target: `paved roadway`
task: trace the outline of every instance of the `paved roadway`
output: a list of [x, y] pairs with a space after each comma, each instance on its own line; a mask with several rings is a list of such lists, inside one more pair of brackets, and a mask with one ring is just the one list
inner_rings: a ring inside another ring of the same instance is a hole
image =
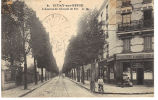
[[32, 92], [24, 96], [27, 97], [151, 97], [154, 95], [152, 94], [146, 94], [132, 95], [128, 95], [112, 94], [94, 94], [79, 86], [67, 78], [58, 77], [54, 78], [44, 85], [39, 88], [38, 88]]
[[95, 95], [86, 90], [80, 87], [74, 83], [70, 80], [66, 78], [59, 77], [55, 77], [57, 78], [54, 78], [44, 85], [30, 93], [24, 96], [27, 97], [92, 97]]

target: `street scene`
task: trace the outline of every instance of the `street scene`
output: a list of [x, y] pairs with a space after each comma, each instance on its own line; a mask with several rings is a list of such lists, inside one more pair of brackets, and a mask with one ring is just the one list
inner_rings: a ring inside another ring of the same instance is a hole
[[38, 2], [35, 0], [2, 0], [2, 9], [1, 13], [2, 23], [1, 40], [2, 38], [1, 69], [1, 96], [5, 98], [20, 97], [18, 98], [35, 97], [114, 97], [154, 97], [154, 43], [154, 0], [92, 0], [94, 1], [88, 0], [85, 2], [81, 0], [39, 0]]
[[68, 79], [67, 78], [65, 79], [61, 77], [56, 77], [45, 85], [32, 92], [25, 96], [23, 97], [79, 97], [81, 95], [84, 97], [94, 97], [94, 95], [86, 90], [81, 88], [82, 87], [76, 86], [76, 84], [72, 82]]
[[[17, 91], [21, 90], [20, 89], [19, 87], [17, 88], [12, 89], [4, 91], [2, 91], [3, 95], [5, 95], [5, 97], [18, 97], [16, 96], [25, 97], [80, 97], [82, 95], [84, 97], [106, 97], [104, 96], [109, 97], [117, 96], [120, 97], [146, 97], [150, 96], [149, 97], [153, 96], [152, 91], [152, 89], [149, 89], [142, 87], [141, 88], [143, 90], [139, 91], [139, 90], [136, 92], [132, 91], [133, 94], [130, 93], [132, 92], [126, 92], [131, 90], [131, 88], [127, 88], [125, 93], [119, 94], [121, 93], [115, 93], [118, 89], [118, 88], [113, 86], [113, 90], [115, 90], [111, 93], [101, 94], [97, 93], [93, 93], [78, 84], [79, 83], [74, 82], [68, 78], [60, 77], [56, 77], [54, 78], [48, 82], [41, 86], [36, 89], [35, 90], [30, 88], [29, 91], [30, 92], [19, 91], [24, 93], [18, 93]], [[105, 90], [107, 91], [111, 89], [111, 87], [110, 86], [106, 86]], [[144, 91], [148, 90], [150, 92], [146, 93], [144, 92]], [[140, 89], [140, 88], [136, 87], [132, 90], [136, 89]], [[141, 93], [139, 94], [135, 94], [138, 92], [143, 92]]]

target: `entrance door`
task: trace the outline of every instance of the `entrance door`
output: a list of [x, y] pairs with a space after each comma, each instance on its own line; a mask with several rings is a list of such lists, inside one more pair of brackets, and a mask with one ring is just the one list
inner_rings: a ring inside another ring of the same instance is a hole
[[137, 68], [137, 83], [138, 85], [142, 85], [143, 84], [144, 76], [144, 72], [143, 68]]

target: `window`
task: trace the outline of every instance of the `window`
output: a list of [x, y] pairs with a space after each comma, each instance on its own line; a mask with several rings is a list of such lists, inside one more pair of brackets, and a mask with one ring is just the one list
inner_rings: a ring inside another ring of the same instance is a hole
[[153, 21], [152, 20], [152, 10], [145, 10], [144, 13], [144, 26], [146, 27], [151, 26]]
[[122, 0], [122, 7], [126, 7], [131, 5], [131, 0]]
[[145, 37], [144, 38], [144, 51], [151, 51], [152, 49], [152, 37], [151, 36], [147, 36]]
[[123, 52], [130, 52], [130, 39], [128, 38], [126, 39], [124, 39], [123, 42]]
[[145, 10], [144, 13], [144, 20], [152, 19], [152, 10]]
[[123, 24], [128, 23], [132, 22], [131, 21], [131, 14], [123, 14], [122, 17], [122, 22]]
[[154, 68], [153, 70], [154, 65], [153, 67], [153, 62], [149, 61], [145, 62], [144, 63], [144, 79], [148, 79], [149, 80], [153, 79], [153, 74]]
[[108, 19], [108, 4], [106, 7], [106, 22]]

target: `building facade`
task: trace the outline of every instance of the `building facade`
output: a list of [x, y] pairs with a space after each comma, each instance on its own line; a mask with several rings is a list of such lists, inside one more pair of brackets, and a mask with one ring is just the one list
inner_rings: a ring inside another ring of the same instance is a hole
[[99, 70], [100, 75], [103, 75], [104, 79], [105, 82], [118, 84], [122, 83], [124, 76], [128, 76], [133, 83], [133, 84], [148, 85], [153, 85], [154, 77], [154, 22], [154, 17], [153, 0], [105, 0], [105, 1], [101, 8], [100, 9], [100, 13], [98, 17], [98, 19], [102, 25], [102, 29], [105, 34], [106, 38], [105, 40], [106, 42], [103, 48], [102, 56], [100, 61], [99, 64], [100, 72]]

